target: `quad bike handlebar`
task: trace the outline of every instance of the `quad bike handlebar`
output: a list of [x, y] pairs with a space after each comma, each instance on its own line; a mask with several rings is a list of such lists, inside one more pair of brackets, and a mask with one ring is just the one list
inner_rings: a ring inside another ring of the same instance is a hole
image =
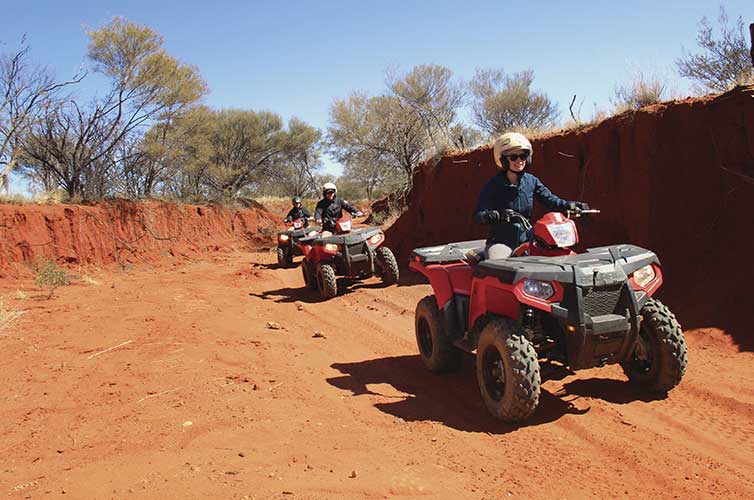
[[[486, 213], [494, 212], [497, 214], [494, 221], [487, 219], [488, 224], [505, 224], [516, 221], [521, 223], [525, 230], [531, 229], [532, 225], [529, 219], [522, 214], [511, 209], [506, 209], [506, 210], [499, 212], [495, 210]], [[598, 214], [602, 212], [597, 209], [593, 209], [589, 208], [585, 209], [575, 207], [572, 209], [568, 208], [565, 212], [566, 217], [572, 219], [591, 214]]]

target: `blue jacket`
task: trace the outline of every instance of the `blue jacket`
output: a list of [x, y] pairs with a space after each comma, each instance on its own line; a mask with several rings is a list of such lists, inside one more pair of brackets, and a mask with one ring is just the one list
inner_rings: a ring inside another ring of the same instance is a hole
[[[549, 210], [560, 211], [566, 210], [571, 202], [562, 199], [556, 196], [534, 175], [526, 172], [522, 175], [518, 186], [510, 183], [504, 172], [499, 172], [482, 187], [473, 216], [474, 223], [482, 223], [485, 212], [492, 210], [497, 210], [502, 214], [505, 209], [512, 209], [530, 219], [533, 206], [534, 198], [545, 205]], [[528, 241], [529, 235], [519, 222], [489, 224], [487, 244], [502, 243], [514, 249], [522, 243]]]

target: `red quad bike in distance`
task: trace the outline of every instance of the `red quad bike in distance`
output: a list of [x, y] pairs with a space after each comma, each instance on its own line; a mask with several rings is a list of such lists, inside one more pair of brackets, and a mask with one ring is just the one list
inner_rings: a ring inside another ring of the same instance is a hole
[[370, 227], [351, 230], [351, 219], [340, 218], [336, 224], [336, 234], [328, 237], [310, 237], [299, 240], [304, 252], [304, 258], [301, 265], [305, 283], [310, 290], [318, 289], [323, 298], [328, 299], [337, 296], [337, 287], [336, 276], [367, 277], [379, 275], [384, 283], [389, 285], [397, 282], [399, 278], [399, 268], [393, 253], [388, 247], [382, 246], [385, 239], [383, 231], [378, 227]]
[[[534, 413], [540, 397], [540, 361], [549, 368], [583, 369], [619, 363], [631, 382], [651, 392], [666, 393], [679, 383], [685, 372], [687, 348], [681, 327], [670, 310], [653, 296], [663, 282], [659, 260], [653, 252], [633, 245], [623, 244], [588, 249], [585, 253], [575, 254], [570, 248], [579, 241], [574, 218], [599, 210], [585, 210], [565, 213], [548, 213], [535, 223], [531, 241], [516, 248], [510, 258], [481, 261], [485, 240], [471, 241], [414, 249], [409, 267], [427, 276], [435, 293], [418, 302], [415, 314], [415, 332], [421, 358], [427, 368], [435, 373], [458, 369], [464, 352], [476, 352], [476, 372], [482, 398], [492, 415], [507, 422], [523, 421]], [[513, 211], [508, 220], [517, 220], [528, 231], [532, 226], [524, 216]]]
[[292, 220], [292, 225], [287, 231], [277, 232], [277, 239], [278, 244], [277, 251], [277, 262], [279, 267], [287, 267], [292, 265], [294, 255], [304, 255], [301, 247], [297, 244], [300, 239], [318, 234], [320, 230], [318, 226], [305, 227], [306, 220], [302, 218]]

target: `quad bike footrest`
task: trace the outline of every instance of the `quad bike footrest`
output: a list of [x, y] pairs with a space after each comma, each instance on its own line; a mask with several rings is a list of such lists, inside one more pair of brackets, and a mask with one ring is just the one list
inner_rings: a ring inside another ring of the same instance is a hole
[[615, 314], [608, 314], [587, 319], [587, 328], [594, 334], [601, 334], [611, 332], [619, 332], [624, 333], [628, 330], [630, 326], [628, 318], [624, 316]]

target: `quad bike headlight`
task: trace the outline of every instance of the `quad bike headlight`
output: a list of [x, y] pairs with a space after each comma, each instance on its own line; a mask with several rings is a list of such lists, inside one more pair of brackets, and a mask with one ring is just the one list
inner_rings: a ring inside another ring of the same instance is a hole
[[282, 234], [278, 236], [279, 241], [282, 243], [284, 243], [288, 241], [289, 240], [289, 236], [284, 234]]
[[550, 283], [536, 280], [525, 279], [523, 282], [523, 292], [527, 295], [531, 297], [543, 300], [547, 300], [555, 294], [553, 286]]
[[378, 233], [369, 238], [368, 240], [371, 245], [376, 245], [380, 243], [384, 238], [383, 234], [379, 233]]
[[330, 253], [334, 254], [337, 253], [338, 249], [338, 244], [328, 243], [324, 245], [324, 251]]
[[576, 242], [576, 234], [574, 224], [570, 221], [563, 223], [547, 224], [547, 229], [554, 240], [557, 246], [561, 248], [573, 246]]
[[634, 272], [633, 275], [634, 280], [638, 286], [644, 288], [655, 279], [656, 274], [652, 265], [651, 264], [642, 267]]
[[351, 231], [352, 223], [350, 219], [345, 219], [347, 220], [339, 220], [337, 223], [337, 227], [338, 225], [339, 232], [347, 232]]

